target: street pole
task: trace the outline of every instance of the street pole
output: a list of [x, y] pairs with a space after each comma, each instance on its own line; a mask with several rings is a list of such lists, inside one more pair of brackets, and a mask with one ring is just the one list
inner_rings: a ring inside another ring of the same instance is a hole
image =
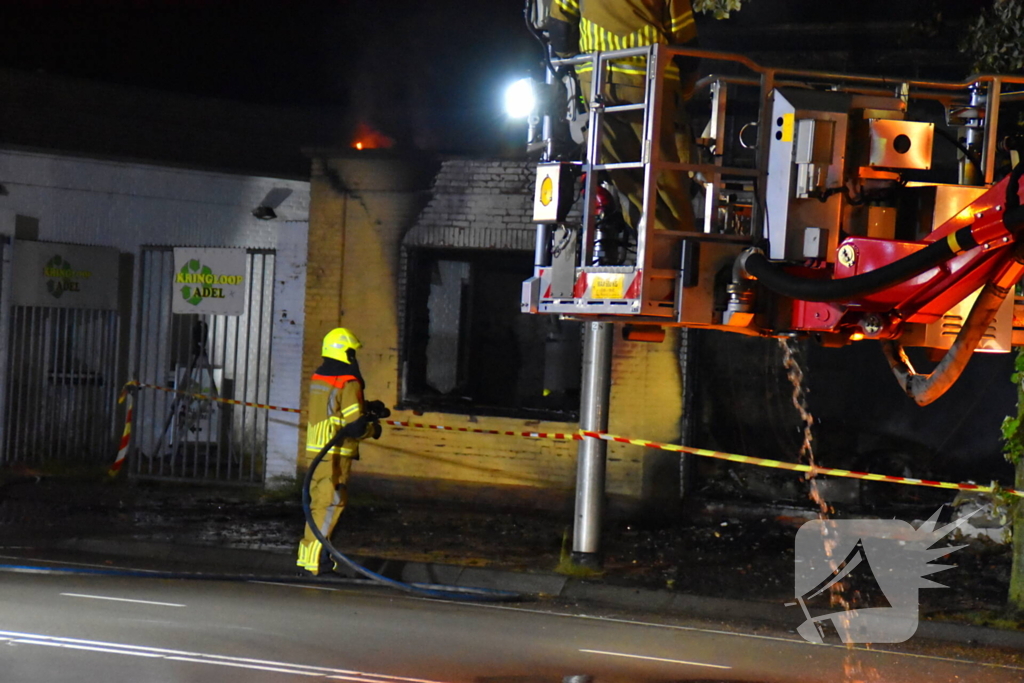
[[[604, 506], [607, 441], [585, 437], [578, 445], [577, 478], [573, 543], [573, 561], [578, 565], [596, 568], [601, 566], [600, 547], [600, 536]], [[588, 322], [584, 332], [584, 350], [580, 413], [580, 428], [587, 431], [607, 432], [608, 422], [613, 332], [613, 323]]]

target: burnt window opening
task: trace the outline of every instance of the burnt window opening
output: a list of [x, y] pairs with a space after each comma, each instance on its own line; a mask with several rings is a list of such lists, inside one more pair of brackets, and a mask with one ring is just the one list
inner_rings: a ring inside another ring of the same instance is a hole
[[579, 322], [559, 320], [557, 316], [524, 314], [520, 310], [521, 285], [532, 271], [532, 253], [420, 248], [409, 251], [406, 302], [405, 340], [403, 358], [402, 407], [412, 410], [576, 422], [578, 417], [581, 364], [581, 327]]

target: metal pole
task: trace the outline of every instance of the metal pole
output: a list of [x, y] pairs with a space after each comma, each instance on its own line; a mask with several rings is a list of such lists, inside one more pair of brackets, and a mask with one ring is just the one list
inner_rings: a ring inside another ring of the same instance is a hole
[[[595, 567], [600, 566], [600, 536], [604, 505], [607, 441], [585, 437], [578, 446], [577, 477], [573, 546], [573, 561], [579, 565]], [[580, 412], [580, 428], [587, 431], [607, 431], [611, 372], [611, 357], [614, 323], [590, 322], [585, 326], [584, 343], [583, 377]]]
[[996, 77], [989, 85], [985, 111], [985, 138], [983, 158], [984, 174], [984, 183], [991, 186], [995, 181], [995, 166], [998, 143], [998, 131], [1002, 81]]
[[[980, 116], [980, 111], [984, 106], [984, 97], [980, 83], [976, 83], [971, 87], [970, 107], [975, 110], [976, 118], [968, 119], [966, 126], [966, 146], [973, 152], [984, 152], [984, 121]], [[984, 172], [965, 156], [961, 161], [960, 176], [960, 184], [971, 185], [982, 185], [984, 181]]]

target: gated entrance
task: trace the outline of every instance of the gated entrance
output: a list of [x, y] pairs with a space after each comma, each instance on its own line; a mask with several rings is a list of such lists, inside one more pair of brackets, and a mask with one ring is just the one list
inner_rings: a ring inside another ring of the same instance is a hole
[[[134, 375], [141, 383], [252, 403], [269, 402], [275, 253], [265, 250], [193, 250], [197, 258], [187, 258], [176, 266], [174, 248], [146, 248], [141, 251], [138, 306], [134, 348]], [[262, 483], [266, 458], [268, 414], [265, 410], [226, 404], [155, 390], [141, 390], [137, 398], [129, 471], [134, 477], [172, 480]], [[222, 272], [208, 264], [225, 255], [221, 252], [236, 252], [240, 260], [238, 274]]]
[[2, 397], [3, 430], [0, 442], [0, 457], [4, 463], [49, 464], [58, 461], [73, 465], [108, 463], [114, 448], [117, 359], [119, 351], [118, 280], [118, 252], [114, 249], [42, 242], [17, 242], [3, 245], [6, 265], [13, 263], [13, 275], [3, 280], [11, 286], [3, 293], [0, 326], [6, 340], [5, 372]]

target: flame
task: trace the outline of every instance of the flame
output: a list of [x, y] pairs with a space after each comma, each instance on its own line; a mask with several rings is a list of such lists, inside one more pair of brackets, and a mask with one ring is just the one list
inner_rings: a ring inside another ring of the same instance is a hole
[[364, 122], [360, 122], [357, 126], [353, 135], [352, 147], [358, 150], [377, 149], [386, 149], [394, 146], [394, 140]]

